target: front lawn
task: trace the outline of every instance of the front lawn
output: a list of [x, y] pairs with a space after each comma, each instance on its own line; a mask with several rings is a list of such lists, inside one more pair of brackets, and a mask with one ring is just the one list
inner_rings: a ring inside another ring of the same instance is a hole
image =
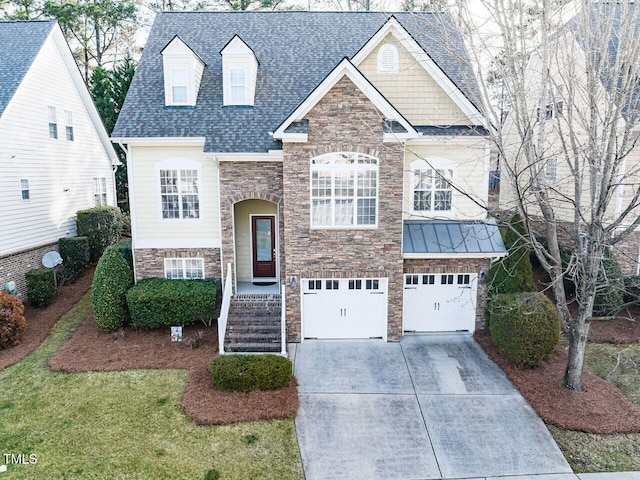
[[180, 398], [186, 382], [187, 372], [183, 370], [131, 370], [122, 372], [52, 373], [47, 366], [48, 359], [92, 311], [88, 293], [58, 324], [51, 335], [35, 353], [16, 365], [0, 372], [0, 454], [24, 454], [23, 460], [36, 459], [34, 464], [10, 464], [2, 479], [45, 478], [202, 479], [209, 469], [220, 471], [220, 479], [302, 479], [302, 473], [293, 420], [255, 422], [224, 426], [197, 426], [180, 411]]

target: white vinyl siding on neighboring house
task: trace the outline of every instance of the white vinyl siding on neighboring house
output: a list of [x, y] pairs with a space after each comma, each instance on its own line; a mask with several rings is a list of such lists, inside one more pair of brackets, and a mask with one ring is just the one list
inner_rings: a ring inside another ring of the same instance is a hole
[[162, 214], [162, 218], [167, 219], [196, 219], [200, 217], [200, 206], [198, 188], [198, 170], [184, 169], [164, 169], [160, 171], [160, 179]]
[[30, 199], [29, 179], [22, 179], [20, 180], [21, 188], [21, 199], [25, 201]]
[[164, 262], [165, 278], [170, 279], [204, 279], [204, 259], [200, 258], [165, 258]]
[[311, 159], [311, 227], [372, 227], [377, 225], [377, 202], [378, 160], [371, 156], [355, 153], [342, 152], [323, 155]]
[[104, 206], [108, 205], [107, 200], [107, 184], [106, 177], [94, 177], [94, 200], [95, 206]]
[[49, 137], [53, 139], [58, 139], [57, 117], [56, 106], [48, 106], [48, 115]]
[[74, 141], [74, 137], [73, 118], [72, 112], [69, 110], [65, 110], [65, 125], [66, 139], [69, 141]]

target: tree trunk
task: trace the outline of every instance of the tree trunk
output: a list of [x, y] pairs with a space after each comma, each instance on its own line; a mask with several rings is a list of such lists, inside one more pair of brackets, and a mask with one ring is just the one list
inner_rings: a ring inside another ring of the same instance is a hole
[[584, 391], [584, 386], [582, 382], [582, 372], [589, 325], [586, 319], [578, 319], [573, 322], [569, 330], [570, 342], [568, 353], [567, 365], [563, 382], [565, 388], [576, 391]]

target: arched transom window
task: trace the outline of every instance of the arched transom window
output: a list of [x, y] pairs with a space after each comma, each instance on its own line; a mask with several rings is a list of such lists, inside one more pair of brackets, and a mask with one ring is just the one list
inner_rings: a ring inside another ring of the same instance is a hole
[[337, 152], [314, 157], [311, 161], [311, 227], [324, 227], [377, 226], [378, 170], [378, 159], [365, 154], [349, 152]]
[[378, 63], [377, 68], [378, 73], [398, 73], [398, 52], [395, 46], [391, 44], [385, 44], [380, 47], [378, 52], [377, 63]]

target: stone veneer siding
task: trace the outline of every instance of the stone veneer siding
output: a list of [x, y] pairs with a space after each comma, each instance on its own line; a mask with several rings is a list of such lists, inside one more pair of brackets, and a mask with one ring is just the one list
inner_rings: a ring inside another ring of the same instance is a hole
[[133, 252], [135, 258], [136, 280], [152, 277], [164, 277], [164, 258], [204, 258], [205, 278], [211, 278], [220, 279], [220, 249], [214, 248], [134, 248]]
[[8, 255], [0, 258], [0, 289], [3, 289], [5, 284], [11, 281], [15, 282], [18, 293], [18, 297], [24, 300], [26, 297], [26, 284], [25, 273], [29, 270], [43, 267], [42, 263], [42, 258], [47, 252], [54, 251], [58, 251], [58, 242], [26, 250]]
[[234, 235], [234, 205], [242, 201], [255, 199], [269, 201], [277, 205], [278, 209], [278, 230], [280, 274], [284, 275], [285, 256], [283, 231], [282, 184], [282, 162], [220, 162], [220, 188], [222, 228], [222, 255], [226, 273], [226, 267], [228, 263], [234, 263], [235, 254]]
[[[371, 102], [347, 77], [343, 77], [305, 117], [309, 122], [308, 143], [284, 143], [283, 180], [284, 216], [285, 278], [297, 277], [299, 283], [302, 278], [337, 277], [388, 277], [388, 341], [400, 341], [402, 334], [402, 266], [401, 245], [402, 231], [403, 149], [397, 144], [383, 144], [383, 117]], [[377, 228], [310, 229], [310, 159], [321, 154], [340, 151], [364, 153], [379, 158]], [[300, 289], [287, 287], [287, 341], [301, 341]]]
[[448, 273], [479, 273], [477, 289], [476, 312], [476, 329], [483, 329], [485, 326], [484, 312], [486, 303], [486, 282], [480, 278], [480, 274], [488, 271], [490, 264], [490, 259], [477, 259], [462, 258], [458, 259], [405, 259], [404, 264], [404, 273], [408, 274], [431, 273], [429, 274]]

